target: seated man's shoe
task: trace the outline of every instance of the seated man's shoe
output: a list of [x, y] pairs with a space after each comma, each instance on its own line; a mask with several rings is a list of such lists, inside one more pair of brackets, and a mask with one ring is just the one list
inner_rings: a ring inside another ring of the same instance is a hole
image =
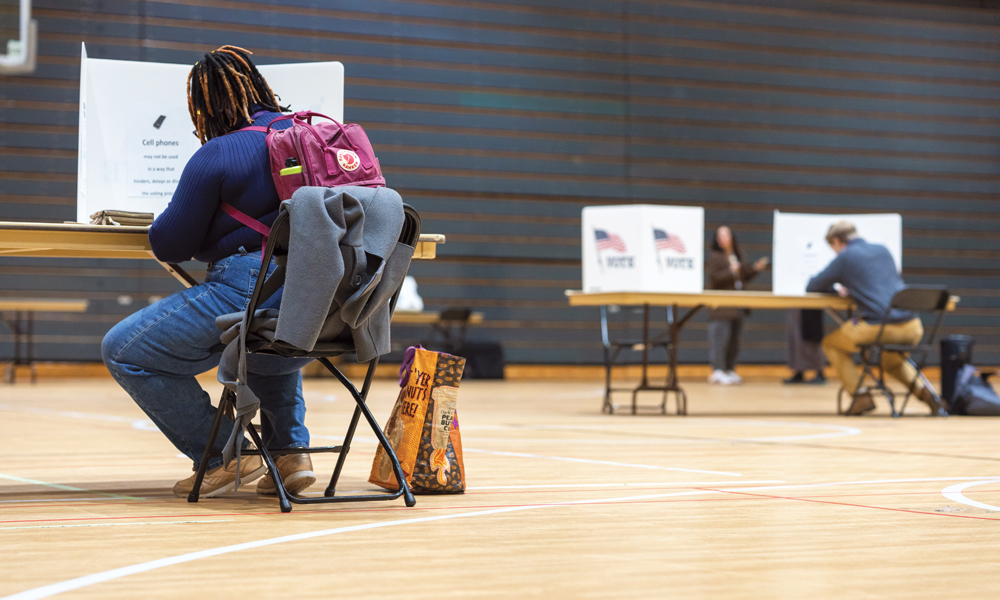
[[[289, 454], [276, 457], [274, 461], [286, 490], [289, 494], [297, 495], [313, 484], [316, 480], [309, 454]], [[258, 483], [256, 490], [258, 494], [273, 495], [277, 494], [275, 483], [270, 472]]]
[[873, 410], [877, 407], [876, 406], [871, 394], [869, 391], [864, 391], [854, 396], [853, 401], [845, 414], [853, 416], [864, 414]]
[[[204, 498], [214, 497], [233, 490], [235, 486], [236, 472], [236, 460], [232, 460], [229, 467], [221, 466], [207, 471], [202, 482], [199, 497]], [[264, 475], [266, 469], [260, 456], [243, 456], [240, 461], [241, 484], [249, 483]], [[187, 497], [193, 489], [196, 477], [196, 473], [187, 478], [178, 482], [173, 486], [173, 494], [182, 497]]]

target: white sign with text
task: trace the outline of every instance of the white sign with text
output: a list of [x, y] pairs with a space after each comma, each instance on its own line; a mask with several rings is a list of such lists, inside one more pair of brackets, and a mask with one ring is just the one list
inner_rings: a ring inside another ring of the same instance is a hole
[[[83, 46], [81, 61], [77, 212], [77, 222], [88, 222], [90, 214], [102, 210], [119, 210], [159, 214], [166, 208], [188, 160], [200, 146], [187, 108], [187, 78], [192, 65], [97, 59], [89, 59]], [[258, 69], [278, 96], [280, 104], [294, 110], [313, 110], [342, 122], [344, 67], [339, 61], [280, 65], [259, 65]]]
[[822, 271], [837, 256], [824, 238], [830, 226], [838, 221], [847, 221], [854, 224], [860, 237], [869, 242], [885, 246], [893, 257], [898, 271], [902, 270], [902, 220], [900, 214], [875, 214], [839, 215], [784, 213], [775, 210], [773, 232], [773, 292], [778, 295], [804, 295], [810, 278]]
[[128, 198], [171, 198], [187, 159], [200, 147], [200, 141], [190, 133], [191, 123], [186, 108], [167, 104], [135, 103], [129, 107], [127, 134], [128, 157], [126, 174]]
[[703, 292], [704, 234], [704, 209], [699, 207], [686, 207], [651, 205], [590, 206], [583, 209], [582, 226], [583, 289], [587, 292], [660, 292], [699, 293]]

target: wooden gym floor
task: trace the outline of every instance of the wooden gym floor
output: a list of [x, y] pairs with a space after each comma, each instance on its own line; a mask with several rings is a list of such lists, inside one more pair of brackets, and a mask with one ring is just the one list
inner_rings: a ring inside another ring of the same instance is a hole
[[[420, 496], [414, 509], [397, 502], [295, 508], [291, 514], [279, 514], [275, 499], [257, 497], [252, 488], [192, 505], [170, 493], [171, 484], [189, 474], [189, 465], [110, 379], [0, 386], [0, 573], [0, 598], [134, 598], [527, 598], [996, 598], [1000, 592], [1000, 451], [997, 419], [925, 418], [923, 406], [911, 405], [909, 416], [894, 421], [884, 412], [856, 419], [834, 416], [834, 387], [783, 387], [771, 379], [723, 389], [688, 380], [691, 417], [600, 415], [601, 383], [592, 380], [556, 382], [463, 382], [459, 403], [469, 490], [458, 496]], [[306, 382], [308, 425], [317, 443], [333, 442], [343, 432], [352, 403], [331, 379]], [[366, 490], [374, 437], [361, 430], [343, 478], [343, 490]], [[392, 381], [379, 381], [370, 401], [379, 420], [386, 419], [397, 392]], [[322, 478], [333, 468], [329, 455], [315, 461]], [[216, 397], [218, 385], [205, 384]]]

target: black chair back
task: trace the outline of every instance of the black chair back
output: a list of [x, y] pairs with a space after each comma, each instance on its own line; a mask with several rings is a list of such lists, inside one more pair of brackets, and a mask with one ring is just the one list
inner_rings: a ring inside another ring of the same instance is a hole
[[920, 312], [942, 311], [946, 309], [949, 301], [950, 295], [947, 289], [942, 286], [908, 286], [896, 294], [892, 300], [891, 307], [899, 309]]
[[421, 220], [415, 209], [404, 203], [403, 207], [404, 211], [404, 222], [399, 239], [399, 241], [407, 245], [415, 247], [418, 242], [421, 229]]
[[901, 309], [919, 313], [924, 312], [933, 312], [937, 314], [936, 322], [929, 333], [925, 333], [924, 338], [917, 344], [933, 344], [936, 338], [950, 299], [950, 294], [944, 286], [907, 286], [895, 294], [882, 322], [875, 344], [881, 345], [883, 332], [893, 309]]

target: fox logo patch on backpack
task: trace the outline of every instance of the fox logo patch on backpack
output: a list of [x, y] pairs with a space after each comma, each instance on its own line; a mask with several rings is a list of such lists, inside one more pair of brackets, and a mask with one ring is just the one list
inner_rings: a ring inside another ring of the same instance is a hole
[[345, 171], [355, 171], [360, 165], [360, 159], [356, 152], [349, 150], [341, 149], [337, 151], [337, 158], [340, 165]]

